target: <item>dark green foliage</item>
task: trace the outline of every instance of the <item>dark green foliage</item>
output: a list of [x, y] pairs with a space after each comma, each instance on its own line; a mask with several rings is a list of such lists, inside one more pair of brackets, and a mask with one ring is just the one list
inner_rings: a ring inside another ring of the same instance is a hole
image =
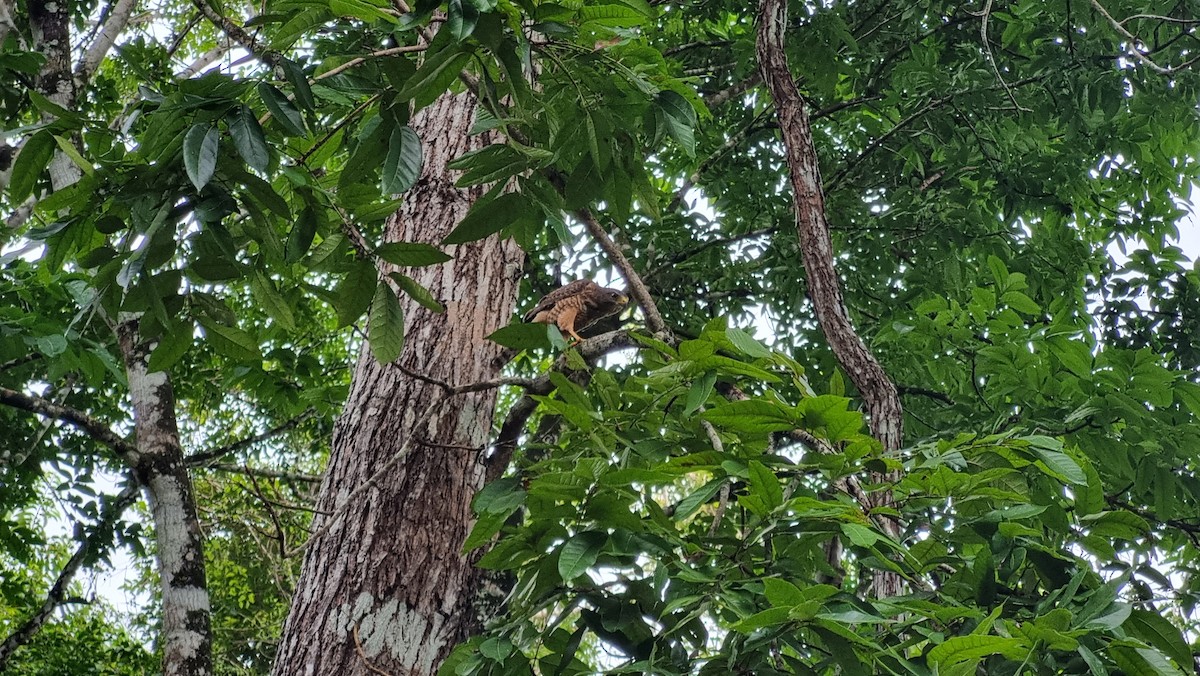
[[[398, 293], [436, 313], [443, 305], [402, 270], [380, 276], [378, 260], [402, 267], [445, 263], [459, 244], [498, 234], [515, 239], [530, 256], [521, 309], [565, 279], [608, 272], [610, 265], [572, 219], [578, 208], [595, 212], [643, 275], [680, 342], [674, 347], [638, 332], [639, 349], [584, 378], [556, 375], [523, 439], [514, 472], [477, 495], [478, 524], [465, 546], [517, 580], [504, 613], [452, 657], [444, 673], [596, 673], [1191, 673], [1196, 611], [1200, 485], [1195, 476], [1200, 435], [1200, 276], [1178, 241], [1198, 163], [1192, 6], [1128, 0], [1100, 3], [1141, 41], [1131, 45], [1091, 3], [1032, 0], [974, 6], [948, 2], [792, 4], [788, 54], [811, 116], [848, 312], [905, 397], [905, 449], [881, 453], [811, 314], [774, 112], [756, 78], [753, 8], [744, 2], [660, 3], [626, 0], [419, 2], [403, 17], [385, 3], [268, 1], [247, 24], [279, 64], [178, 80], [164, 46], [127, 35], [70, 112], [9, 81], [29, 81], [42, 61], [11, 38], [0, 46], [0, 108], [25, 128], [3, 210], [39, 195], [34, 218], [0, 237], [0, 387], [35, 391], [127, 431], [124, 376], [106, 320], [134, 311], [157, 344], [150, 365], [171, 374], [189, 454], [215, 450], [283, 425], [281, 433], [194, 463], [207, 537], [218, 667], [224, 674], [264, 671], [290, 595], [311, 481], [231, 474], [233, 463], [304, 474], [318, 473], [359, 339], [384, 363], [406, 350]], [[114, 455], [79, 431], [0, 407], [0, 550], [19, 561], [48, 539], [28, 511], [51, 486], [72, 518], [95, 520], [98, 477], [121, 467]], [[419, 107], [470, 86], [481, 100], [473, 130], [501, 140], [451, 163], [457, 184], [488, 189], [444, 243], [383, 243], [383, 222], [419, 182], [426, 154], [409, 121]], [[521, 351], [511, 370], [528, 376], [564, 348], [554, 328], [513, 323], [491, 339]], [[17, 617], [30, 612], [48, 584], [7, 563], [0, 590]], [[130, 648], [123, 634], [73, 613], [38, 639], [52, 642], [77, 623], [112, 652]], [[80, 181], [52, 192], [46, 167], [57, 150], [77, 147]], [[218, 41], [207, 22], [183, 31], [187, 17], [163, 22], [192, 56]], [[899, 573], [909, 592], [895, 599], [870, 599], [863, 583], [877, 569]], [[131, 516], [106, 545], [152, 549]], [[857, 491], [892, 490], [895, 505], [863, 514]], [[861, 485], [880, 470], [900, 470], [894, 486]], [[900, 542], [881, 531], [877, 519], [899, 519]], [[831, 566], [825, 549], [837, 540], [845, 551]], [[1139, 47], [1165, 74], [1128, 52]], [[441, 26], [429, 45], [419, 29]]]

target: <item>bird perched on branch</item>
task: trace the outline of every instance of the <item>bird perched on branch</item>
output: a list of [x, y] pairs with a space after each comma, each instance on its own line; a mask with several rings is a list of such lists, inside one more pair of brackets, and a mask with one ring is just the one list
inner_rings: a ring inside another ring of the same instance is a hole
[[621, 311], [630, 302], [624, 293], [616, 289], [601, 287], [593, 281], [584, 279], [574, 281], [555, 290], [543, 297], [522, 319], [527, 322], [554, 324], [562, 331], [580, 342], [584, 339], [576, 332], [582, 330], [603, 318]]

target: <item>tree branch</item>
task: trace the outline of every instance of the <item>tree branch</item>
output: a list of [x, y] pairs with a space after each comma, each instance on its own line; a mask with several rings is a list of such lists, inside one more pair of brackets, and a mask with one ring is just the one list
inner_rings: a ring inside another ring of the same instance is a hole
[[136, 0], [116, 0], [107, 19], [104, 23], [95, 39], [85, 52], [78, 65], [75, 72], [75, 80], [81, 84], [89, 81], [116, 40], [127, 26], [136, 4]]
[[[492, 455], [486, 459], [486, 482], [490, 483], [501, 476], [510, 462], [526, 423], [538, 406], [533, 396], [549, 394], [555, 388], [548, 372], [567, 370], [567, 358], [565, 354], [558, 358], [547, 372], [528, 385], [526, 393], [509, 410], [499, 430]], [[603, 334], [583, 341], [573, 348], [587, 361], [615, 351], [635, 346], [635, 342], [628, 332], [622, 330]]]
[[[756, 47], [760, 67], [776, 108], [788, 166], [798, 235], [811, 298], [818, 320], [836, 358], [865, 401], [871, 430], [887, 452], [899, 449], [902, 441], [903, 409], [895, 386], [855, 331], [848, 314], [839, 284], [821, 186], [820, 173], [806, 104], [799, 92], [789, 69], [784, 48], [787, 19], [787, 0], [760, 0]], [[901, 580], [896, 574], [877, 571], [871, 581], [872, 593], [878, 598], [892, 596], [901, 592]], [[865, 496], [864, 510], [893, 504], [890, 490]], [[899, 540], [899, 525], [889, 521], [881, 525], [884, 531]]]
[[244, 449], [295, 428], [315, 414], [315, 409], [309, 408], [297, 416], [275, 427], [250, 437], [219, 447], [187, 456], [184, 460], [185, 464], [189, 466], [203, 465], [234, 452]]
[[207, 0], [193, 0], [193, 3], [202, 14], [215, 26], [233, 40], [265, 63], [273, 67], [278, 66], [284, 59], [280, 53], [266, 48], [254, 37], [230, 19], [214, 9]]
[[582, 223], [608, 257], [611, 263], [618, 268], [628, 285], [630, 294], [641, 307], [646, 319], [647, 326], [653, 334], [664, 334], [669, 337], [671, 333], [664, 321], [642, 278], [589, 209], [584, 208], [577, 211], [576, 216]]
[[237, 465], [225, 463], [214, 463], [204, 465], [204, 469], [257, 477], [309, 483], [317, 483], [321, 481], [321, 476], [302, 473], [289, 472], [277, 470], [254, 468], [244, 465]]
[[69, 424], [84, 432], [96, 440], [108, 446], [126, 459], [139, 453], [137, 447], [120, 436], [102, 422], [79, 410], [52, 402], [44, 398], [33, 395], [28, 395], [6, 388], [0, 387], [0, 404], [12, 407]]
[[28, 643], [51, 617], [56, 609], [66, 602], [66, 595], [71, 582], [90, 552], [102, 547], [110, 536], [116, 522], [127, 508], [136, 501], [140, 487], [135, 478], [129, 477], [127, 487], [119, 494], [105, 502], [98, 519], [91, 532], [81, 542], [63, 567], [39, 609], [8, 636], [0, 646], [0, 673], [4, 670], [7, 661], [18, 648]]

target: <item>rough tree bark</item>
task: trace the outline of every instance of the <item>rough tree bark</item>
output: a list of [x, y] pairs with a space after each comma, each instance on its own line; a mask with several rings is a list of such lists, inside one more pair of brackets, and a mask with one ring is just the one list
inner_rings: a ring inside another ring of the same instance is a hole
[[[847, 312], [834, 263], [834, 257], [824, 204], [819, 167], [806, 104], [799, 92], [789, 69], [784, 48], [787, 23], [787, 0], [760, 0], [756, 49], [761, 71], [774, 102], [788, 162], [798, 236], [811, 297], [818, 320], [835, 356], [865, 402], [870, 430], [887, 451], [898, 450], [902, 443], [903, 411], [896, 387], [855, 331]], [[878, 598], [896, 595], [901, 591], [901, 579], [893, 573], [878, 570], [871, 580], [871, 593]], [[891, 506], [895, 503], [890, 491], [878, 491], [864, 496], [863, 508], [868, 511], [879, 506]], [[881, 519], [879, 524], [898, 540], [899, 524], [889, 519]]]
[[[334, 433], [331, 456], [318, 503], [319, 512], [339, 512], [327, 531], [325, 518], [318, 517], [283, 633], [273, 672], [280, 676], [370, 674], [432, 674], [459, 641], [478, 627], [472, 594], [477, 582], [472, 560], [462, 554], [462, 544], [474, 521], [469, 502], [486, 478], [481, 451], [489, 441], [496, 389], [454, 395], [425, 415], [446, 393], [440, 385], [405, 375], [405, 371], [456, 386], [494, 379], [499, 372], [501, 348], [484, 337], [508, 323], [515, 305], [524, 255], [513, 241], [494, 237], [449, 249], [455, 259], [442, 265], [406, 271], [442, 300], [447, 312], [438, 315], [404, 299], [406, 345], [396, 365], [379, 365], [364, 346], [356, 368], [348, 400]], [[482, 191], [456, 189], [446, 166], [450, 160], [487, 143], [487, 138], [469, 136], [475, 105], [472, 95], [445, 96], [415, 115], [412, 125], [424, 143], [424, 173], [386, 229], [388, 241], [438, 242], [453, 229]], [[353, 504], [345, 505], [348, 495], [405, 448], [408, 454]]]

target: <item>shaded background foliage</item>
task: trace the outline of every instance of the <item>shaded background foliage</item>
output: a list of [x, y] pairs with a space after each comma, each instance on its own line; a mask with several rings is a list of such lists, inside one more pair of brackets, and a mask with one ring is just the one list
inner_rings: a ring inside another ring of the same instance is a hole
[[[381, 247], [383, 220], [419, 175], [420, 152], [407, 117], [448, 89], [475, 88], [482, 102], [476, 129], [499, 128], [511, 140], [460, 160], [464, 183], [518, 183], [517, 192], [488, 194], [456, 232], [458, 240], [511, 235], [530, 254], [522, 306], [573, 275], [612, 275], [609, 263], [570, 215], [590, 206], [615, 233], [684, 343], [671, 347], [643, 336], [634, 357], [594, 370], [585, 389], [562, 377], [531, 425], [513, 474], [482, 492], [471, 546], [492, 546], [482, 562], [516, 580], [506, 608], [445, 670], [462, 672], [591, 671], [853, 673], [1175, 673], [1192, 671], [1200, 485], [1195, 476], [1199, 275], [1178, 237], [1196, 174], [1196, 10], [1191, 2], [837, 2], [792, 8], [788, 56], [811, 111], [840, 275], [854, 322], [905, 395], [907, 449], [887, 456], [863, 433], [855, 401], [811, 315], [773, 110], [758, 80], [751, 9], [738, 2], [418, 2], [411, 13], [363, 2], [227, 4], [222, 15], [253, 36], [256, 60], [196, 77], [179, 75], [194, 57], [228, 43], [227, 30], [172, 2], [146, 8], [68, 111], [31, 91], [42, 58], [29, 49], [26, 8], [17, 5], [0, 64], [0, 101], [20, 150], [6, 187], [6, 214], [36, 194], [36, 216], [5, 231], [0, 294], [0, 386], [35, 392], [128, 430], [122, 369], [105, 318], [142, 311], [144, 334], [162, 339], [150, 363], [172, 375], [205, 524], [218, 670], [254, 674], [269, 666], [309, 518], [311, 476], [318, 473], [347, 384], [346, 364], [364, 335], [383, 362], [403, 349], [396, 290], [438, 305], [410, 283], [380, 284], [372, 258], [412, 267], [445, 259], [433, 247]], [[120, 464], [84, 434], [2, 407], [4, 616], [25, 617], [56, 574], [47, 566], [28, 579], [31, 552], [56, 538], [28, 519], [54, 489], [70, 518], [91, 524]], [[846, 492], [846, 479], [885, 467], [905, 470], [895, 490], [904, 541], [890, 541]], [[100, 612], [63, 617], [115, 655], [137, 647]], [[85, 176], [71, 188], [48, 192], [47, 160], [74, 141]], [[867, 599], [859, 584], [872, 568], [901, 572], [913, 592], [897, 599]], [[110, 542], [143, 556], [149, 534], [130, 517]], [[98, 4], [71, 3], [76, 38], [91, 36]], [[536, 340], [512, 371], [530, 375], [549, 362]], [[35, 673], [45, 656], [31, 643], [11, 667]], [[831, 567], [822, 548], [836, 537], [848, 553]], [[136, 584], [152, 591], [150, 566]]]

